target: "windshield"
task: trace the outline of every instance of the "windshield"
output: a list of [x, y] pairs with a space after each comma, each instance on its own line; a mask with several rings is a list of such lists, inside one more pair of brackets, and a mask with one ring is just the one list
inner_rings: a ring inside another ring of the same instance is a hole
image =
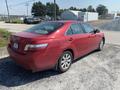
[[35, 26], [34, 26], [31, 28], [25, 31], [28, 32], [40, 34], [49, 34], [55, 31], [61, 27], [62, 25], [63, 27], [63, 23], [59, 22], [43, 22], [39, 24]]

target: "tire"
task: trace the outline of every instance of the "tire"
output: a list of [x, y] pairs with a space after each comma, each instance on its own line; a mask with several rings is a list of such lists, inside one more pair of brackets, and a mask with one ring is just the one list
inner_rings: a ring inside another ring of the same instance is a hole
[[71, 52], [69, 51], [65, 51], [61, 56], [58, 61], [57, 70], [58, 72], [63, 73], [67, 71], [71, 66], [73, 58], [73, 56]]
[[98, 51], [102, 51], [104, 46], [104, 40], [102, 39], [99, 44], [98, 49]]

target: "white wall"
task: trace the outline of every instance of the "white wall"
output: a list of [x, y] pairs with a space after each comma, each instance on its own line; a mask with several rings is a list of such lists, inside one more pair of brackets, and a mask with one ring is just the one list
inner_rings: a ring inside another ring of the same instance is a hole
[[85, 12], [84, 17], [84, 22], [91, 21], [99, 20], [98, 19], [98, 13], [90, 12]]
[[91, 21], [98, 20], [98, 13], [92, 12], [87, 12], [75, 11], [71, 11], [67, 10], [69, 11], [64, 11], [61, 15], [62, 20], [78, 20], [86, 22], [87, 21]]
[[61, 15], [62, 20], [77, 20], [78, 16], [77, 18], [77, 14], [76, 16], [73, 12], [69, 11], [64, 11]]

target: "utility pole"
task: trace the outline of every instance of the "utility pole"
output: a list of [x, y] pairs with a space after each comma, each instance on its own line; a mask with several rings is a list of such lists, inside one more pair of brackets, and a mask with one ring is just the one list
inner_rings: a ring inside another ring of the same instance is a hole
[[56, 20], [56, 0], [54, 0], [54, 20]]
[[26, 6], [26, 11], [27, 9], [26, 13], [28, 17], [28, 9], [29, 3], [27, 1]]
[[10, 17], [8, 4], [7, 0], [5, 0], [7, 10], [8, 16], [8, 22], [10, 22]]

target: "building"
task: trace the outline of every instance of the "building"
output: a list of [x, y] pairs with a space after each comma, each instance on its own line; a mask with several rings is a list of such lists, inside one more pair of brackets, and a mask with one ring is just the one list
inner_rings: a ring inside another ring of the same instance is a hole
[[98, 20], [98, 13], [94, 12], [83, 12], [79, 11], [67, 10], [68, 11], [64, 11], [61, 15], [61, 19], [64, 20], [77, 20], [87, 22], [87, 21], [91, 21]]
[[114, 19], [120, 19], [120, 13], [114, 13]]

